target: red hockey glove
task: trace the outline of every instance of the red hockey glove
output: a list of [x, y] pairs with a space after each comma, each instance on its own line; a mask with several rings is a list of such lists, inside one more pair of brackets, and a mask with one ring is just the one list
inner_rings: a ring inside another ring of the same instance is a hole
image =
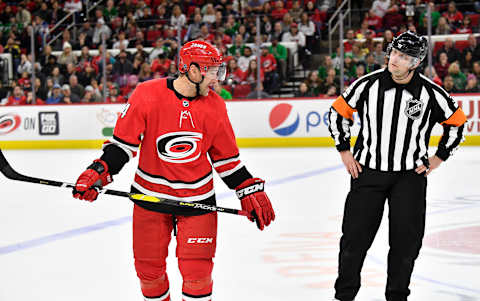
[[246, 180], [241, 184], [235, 188], [237, 196], [241, 201], [241, 205], [242, 209], [250, 213], [254, 217], [248, 217], [252, 222], [256, 220], [257, 226], [260, 230], [264, 230], [264, 226], [268, 226], [275, 218], [275, 214], [270, 201], [268, 197], [264, 191], [264, 185], [265, 181], [261, 179], [257, 178], [252, 178]]
[[112, 178], [108, 171], [108, 166], [103, 160], [97, 159], [80, 175], [73, 190], [73, 196], [78, 199], [85, 200], [92, 202], [97, 199], [98, 193], [98, 189], [112, 182]]

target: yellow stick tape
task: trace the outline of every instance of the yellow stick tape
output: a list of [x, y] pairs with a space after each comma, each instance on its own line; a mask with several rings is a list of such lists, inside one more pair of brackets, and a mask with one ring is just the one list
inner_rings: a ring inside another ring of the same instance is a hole
[[[278, 137], [273, 138], [237, 138], [238, 147], [323, 147], [333, 147], [334, 145], [333, 140], [329, 137]], [[104, 141], [105, 140], [51, 140], [47, 141], [33, 140], [31, 141], [0, 141], [0, 148], [3, 149], [100, 149]], [[480, 146], [480, 136], [466, 136], [466, 140], [461, 144], [465, 146]], [[430, 146], [437, 146], [441, 136], [432, 136], [430, 142]], [[351, 143], [352, 147], [357, 139], [353, 136]]]

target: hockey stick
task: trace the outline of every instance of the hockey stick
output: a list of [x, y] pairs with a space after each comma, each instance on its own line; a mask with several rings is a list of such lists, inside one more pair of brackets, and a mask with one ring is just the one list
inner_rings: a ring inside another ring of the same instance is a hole
[[[251, 215], [247, 211], [235, 209], [197, 203], [184, 202], [176, 200], [162, 198], [136, 193], [132, 193], [102, 188], [98, 188], [99, 194], [105, 194], [126, 197], [132, 200], [137, 200], [155, 203], [160, 203], [171, 206], [185, 208], [201, 209], [206, 211], [219, 212], [245, 216], [250, 217]], [[76, 185], [69, 183], [49, 180], [26, 176], [15, 171], [8, 162], [0, 149], [0, 172], [9, 179], [19, 181], [32, 183], [73, 189]]]

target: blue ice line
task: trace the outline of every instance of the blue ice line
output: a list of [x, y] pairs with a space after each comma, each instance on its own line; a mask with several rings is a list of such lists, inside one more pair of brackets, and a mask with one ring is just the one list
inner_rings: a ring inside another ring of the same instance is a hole
[[[54, 234], [37, 238], [30, 240], [5, 246], [0, 248], [0, 255], [7, 254], [31, 248], [50, 243], [59, 240], [67, 239], [73, 237], [115, 226], [121, 225], [132, 220], [132, 216], [128, 216], [112, 220], [91, 225]], [[288, 182], [299, 180], [329, 172], [343, 167], [343, 165], [337, 165], [328, 167], [282, 178], [268, 182], [267, 186], [273, 186], [282, 184]], [[217, 199], [223, 199], [232, 196], [232, 192], [228, 192], [228, 191], [217, 195]]]

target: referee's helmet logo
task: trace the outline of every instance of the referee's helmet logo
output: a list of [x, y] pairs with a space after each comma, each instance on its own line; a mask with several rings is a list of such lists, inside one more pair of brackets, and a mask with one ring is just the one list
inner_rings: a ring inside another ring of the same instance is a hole
[[422, 114], [422, 112], [424, 105], [422, 101], [413, 98], [406, 101], [405, 115], [411, 119], [415, 120], [420, 118]]

